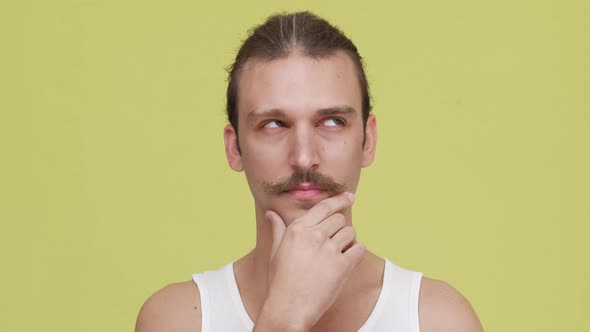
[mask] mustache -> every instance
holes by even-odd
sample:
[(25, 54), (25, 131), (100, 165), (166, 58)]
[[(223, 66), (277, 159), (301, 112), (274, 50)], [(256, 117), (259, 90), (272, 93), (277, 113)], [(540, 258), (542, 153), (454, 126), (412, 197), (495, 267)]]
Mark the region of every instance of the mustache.
[(341, 193), (340, 192), (345, 192), (346, 186), (338, 182), (330, 176), (313, 171), (306, 172), (296, 171), (290, 176), (283, 178), (271, 183), (267, 182), (263, 183), (264, 187), (267, 192), (277, 194), (294, 189), (298, 185), (302, 183), (312, 183), (331, 194)]

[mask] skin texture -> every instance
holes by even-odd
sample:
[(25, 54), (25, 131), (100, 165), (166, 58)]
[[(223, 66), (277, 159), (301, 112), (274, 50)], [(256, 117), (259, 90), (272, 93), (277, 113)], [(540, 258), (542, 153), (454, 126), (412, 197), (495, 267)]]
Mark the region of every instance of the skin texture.
[[(252, 251), (235, 262), (234, 268), (241, 297), (248, 314), (255, 323), (255, 331), (355, 331), (365, 322), (376, 302), (382, 284), (383, 260), (357, 243), (352, 222), (351, 202), (344, 193), (337, 194), (320, 191), (316, 196), (300, 199), (289, 193), (269, 193), (264, 183), (274, 183), (297, 172), (318, 172), (331, 178), (347, 192), (354, 193), (359, 183), (361, 168), (369, 166), (374, 159), (377, 136), (376, 118), (371, 114), (365, 130), (362, 123), (360, 90), (352, 62), (345, 53), (338, 52), (326, 58), (312, 59), (295, 50), (289, 56), (269, 61), (250, 59), (239, 77), (239, 152), (236, 131), (229, 124), (224, 130), (226, 154), (230, 167), (236, 171), (244, 171), (255, 202), (256, 220), (256, 246)], [(148, 299), (142, 308), (137, 320), (136, 331), (200, 331), (200, 308), (198, 288), (190, 281), (167, 286)], [(424, 277), (422, 281), (419, 302), (420, 331), (483, 331), (481, 325), (469, 302), (453, 287), (444, 282)], [(289, 294), (290, 306), (285, 303), (285, 294)], [(286, 282), (286, 275), (293, 277), (290, 283)], [(305, 297), (306, 292), (314, 293), (313, 297)], [(367, 140), (363, 146), (363, 129)]]

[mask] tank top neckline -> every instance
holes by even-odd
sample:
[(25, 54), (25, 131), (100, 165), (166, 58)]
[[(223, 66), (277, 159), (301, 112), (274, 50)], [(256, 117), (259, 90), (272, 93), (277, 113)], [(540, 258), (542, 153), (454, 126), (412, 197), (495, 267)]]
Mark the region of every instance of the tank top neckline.
[[(357, 332), (366, 332), (371, 330), (381, 314), (389, 296), (391, 287), (390, 277), (392, 270), (391, 262), (386, 258), (384, 258), (384, 263), (383, 280), (381, 289), (375, 305), (372, 310), (367, 319)], [(253, 331), (254, 323), (248, 314), (240, 295), (234, 271), (234, 262), (231, 262), (224, 267), (224, 272), (232, 300), (240, 318), (246, 328), (251, 331)]]

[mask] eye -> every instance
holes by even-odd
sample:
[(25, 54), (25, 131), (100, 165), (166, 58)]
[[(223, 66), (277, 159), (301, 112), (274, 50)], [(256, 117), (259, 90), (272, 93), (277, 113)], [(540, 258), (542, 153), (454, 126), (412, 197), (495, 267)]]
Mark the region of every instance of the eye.
[(276, 128), (283, 127), (284, 125), (281, 121), (275, 120), (271, 120), (266, 122), (265, 122), (262, 127), (265, 128)]
[(342, 126), (345, 124), (343, 120), (338, 118), (330, 118), (328, 119), (327, 119), (323, 122), (326, 126), (331, 127)]

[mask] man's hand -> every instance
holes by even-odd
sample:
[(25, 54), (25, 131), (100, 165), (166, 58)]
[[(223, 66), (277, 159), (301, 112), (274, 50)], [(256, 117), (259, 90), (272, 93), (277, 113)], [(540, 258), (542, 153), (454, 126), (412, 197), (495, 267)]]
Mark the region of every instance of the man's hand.
[(268, 211), (265, 215), (268, 221), (272, 223), (273, 241), (269, 270), (268, 289), (267, 297), (256, 322), (255, 331), (279, 330), (308, 331), (334, 303), (350, 273), (361, 261), (366, 251), (365, 245), (355, 242), (356, 235), (353, 226), (346, 226), (346, 221), (341, 212), (352, 205), (355, 197), (350, 193), (343, 193), (323, 200), (317, 204), (301, 217), (295, 220), (287, 227), (281, 217), (275, 211)]

